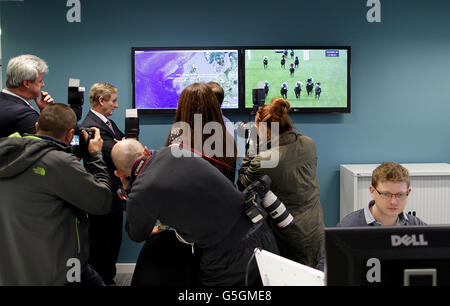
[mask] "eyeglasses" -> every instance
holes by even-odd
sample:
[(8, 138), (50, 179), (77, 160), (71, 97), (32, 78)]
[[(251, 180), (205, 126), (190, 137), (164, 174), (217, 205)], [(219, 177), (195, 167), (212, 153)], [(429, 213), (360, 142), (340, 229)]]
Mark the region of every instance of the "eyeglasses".
[(374, 188), (383, 199), (391, 199), (393, 196), (398, 199), (401, 200), (405, 199), (409, 194), (409, 192), (403, 193), (391, 194), (393, 193), (383, 192), (384, 193), (379, 192), (374, 186)]

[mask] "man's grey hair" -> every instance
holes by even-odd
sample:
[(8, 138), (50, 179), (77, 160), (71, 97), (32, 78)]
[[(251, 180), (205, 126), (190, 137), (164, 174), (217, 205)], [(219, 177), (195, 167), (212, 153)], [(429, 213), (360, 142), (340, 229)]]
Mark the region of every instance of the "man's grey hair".
[(17, 88), (25, 81), (29, 81), (34, 82), (39, 75), (39, 73), (48, 74), (48, 66), (46, 62), (40, 58), (34, 55), (26, 54), (24, 55), (20, 55), (10, 59), (7, 66), (6, 74), (6, 78), (5, 82), (6, 88)]

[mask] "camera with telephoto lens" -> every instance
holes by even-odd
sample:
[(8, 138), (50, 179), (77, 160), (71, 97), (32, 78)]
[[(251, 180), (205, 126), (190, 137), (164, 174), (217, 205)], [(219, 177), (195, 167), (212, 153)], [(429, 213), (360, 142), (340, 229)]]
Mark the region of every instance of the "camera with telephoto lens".
[(270, 190), (271, 180), (268, 175), (263, 175), (251, 184), (243, 191), (245, 198), (245, 202), (244, 211), (253, 223), (257, 223), (263, 219), (269, 214), (273, 221), (279, 228), (285, 228), (293, 224), (294, 219), (280, 199)]

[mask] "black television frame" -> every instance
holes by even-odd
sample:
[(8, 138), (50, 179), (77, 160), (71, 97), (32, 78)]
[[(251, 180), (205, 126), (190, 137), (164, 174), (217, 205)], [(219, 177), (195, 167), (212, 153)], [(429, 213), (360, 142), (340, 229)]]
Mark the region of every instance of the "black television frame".
[[(134, 109), (136, 106), (135, 67), (135, 51), (158, 50), (238, 50), (238, 107), (233, 109), (223, 108), (222, 111), (225, 114), (235, 113), (248, 114), (252, 111), (252, 108), (246, 107), (245, 102), (246, 91), (245, 84), (245, 51), (249, 49), (273, 50), (278, 49), (296, 49), (319, 50), (336, 50), (338, 49), (347, 51), (347, 107), (338, 108), (326, 107), (317, 108), (311, 107), (291, 107), (290, 113), (315, 113), (319, 114), (334, 113), (351, 113), (351, 46), (330, 45), (322, 46), (318, 45), (312, 46), (304, 46), (300, 45), (290, 46), (281, 46), (277, 45), (275, 46), (208, 46), (182, 47), (178, 46), (174, 47), (132, 47), (131, 52), (132, 68), (131, 66), (132, 78), (132, 104)], [(168, 109), (150, 109), (138, 108), (138, 114), (175, 114), (176, 108)]]
[[(136, 100), (135, 67), (135, 52), (138, 51), (166, 50), (231, 50), (236, 50), (238, 53), (238, 108), (222, 108), (222, 112), (225, 114), (234, 113), (242, 113), (242, 108), (243, 102), (241, 100), (243, 96), (241, 83), (242, 73), (242, 66), (241, 47), (231, 46), (207, 46), (183, 47), (178, 46), (174, 47), (131, 47), (131, 57), (132, 65), (131, 69), (132, 75), (132, 104), (133, 108), (136, 108)], [(138, 114), (175, 114), (176, 108), (157, 109), (157, 108), (148, 109), (144, 108), (138, 108)]]
[[(423, 226), (391, 226), (375, 227), (371, 226), (361, 227), (330, 227), (325, 229), (325, 248), (326, 252), (325, 275), (327, 286), (338, 286), (349, 285), (353, 286), (390, 285), (402, 285), (402, 269), (424, 269), (437, 268), (437, 285), (450, 285), (450, 242), (448, 238), (450, 234), (450, 225), (425, 225)], [(371, 258), (379, 258), (381, 268), (381, 282), (367, 282), (367, 271), (371, 266), (363, 265)], [(397, 238), (391, 238), (394, 234)], [(386, 270), (389, 276), (386, 277)]]
[[(320, 114), (329, 113), (351, 113), (351, 47), (346, 45), (346, 46), (333, 45), (323, 46), (316, 45), (316, 46), (287, 45), (285, 46), (275, 45), (277, 46), (249, 46), (241, 47), (242, 56), (242, 61), (240, 62), (242, 69), (242, 76), (243, 74), (242, 83), (243, 88), (242, 91), (242, 97), (240, 101), (242, 100), (242, 104), (241, 109), (247, 113), (251, 112), (252, 108), (245, 105), (245, 97), (246, 93), (245, 82), (245, 50), (289, 50), (293, 49), (316, 50), (336, 50), (338, 49), (347, 51), (347, 107), (343, 108), (324, 107), (320, 108), (306, 107), (291, 107), (290, 110), (291, 113), (322, 113)], [(270, 101), (266, 101), (267, 104)], [(252, 88), (248, 90), (252, 90)]]

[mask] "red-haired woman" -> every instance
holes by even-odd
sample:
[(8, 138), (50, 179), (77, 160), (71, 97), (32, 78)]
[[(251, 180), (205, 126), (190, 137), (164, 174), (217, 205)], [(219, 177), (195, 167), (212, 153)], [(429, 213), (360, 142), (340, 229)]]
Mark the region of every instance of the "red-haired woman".
[[(324, 222), (319, 193), (319, 185), (316, 174), (317, 162), (317, 155), (315, 143), (310, 137), (304, 136), (293, 128), (292, 122), (288, 114), (290, 105), (287, 100), (280, 98), (275, 98), (268, 104), (263, 106), (256, 114), (255, 121), (260, 138), (267, 139), (269, 149), (253, 157), (245, 157), (238, 175), (238, 187), (242, 190), (256, 179), (265, 174), (272, 179), (271, 190), (284, 204), (294, 218), (294, 223), (288, 227), (282, 228), (269, 221), (277, 239), (281, 255), (290, 259), (315, 268), (324, 253)], [(278, 157), (278, 165), (269, 169), (264, 162), (273, 157)], [(278, 135), (273, 135), (274, 124), (278, 125), (279, 131)]]

